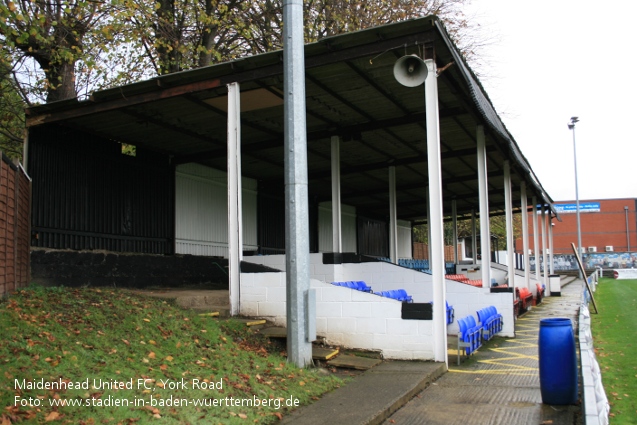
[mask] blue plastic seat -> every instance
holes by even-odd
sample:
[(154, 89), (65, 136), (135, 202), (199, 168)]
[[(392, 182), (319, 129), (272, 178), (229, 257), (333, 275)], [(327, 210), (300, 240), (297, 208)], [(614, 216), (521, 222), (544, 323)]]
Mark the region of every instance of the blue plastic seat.
[(459, 333), (459, 339), (463, 342), (469, 344), (465, 349), (466, 354), (469, 355), (473, 352), (473, 345), (469, 331), (469, 327), (466, 322), (467, 321), (464, 318), (458, 319)]
[(494, 307), (496, 306), (489, 306), (488, 309), (490, 309), (493, 318), (494, 317), (496, 332), (498, 332), (502, 331), (503, 325), (503, 316), (499, 313), (498, 313), (496, 308)]
[(447, 300), (446, 302), (446, 320), (448, 325), (452, 323), (454, 319), (454, 308), (448, 304)]
[(403, 302), (414, 302), (411, 296), (407, 294), (407, 292), (403, 289), (398, 290), (391, 290), (376, 292), (373, 294), (377, 295), (397, 300)]
[(346, 287), (357, 290), (365, 292), (372, 292), (372, 288), (369, 286), (363, 281), (347, 281), (343, 282), (331, 282), (333, 286), (334, 285), (337, 286)]
[(472, 347), (472, 351), (476, 350), (480, 347), (482, 343), (481, 339), (481, 331), (482, 327), (476, 323), (475, 319), (471, 314), (465, 318), (468, 328), (468, 330), (471, 336)]

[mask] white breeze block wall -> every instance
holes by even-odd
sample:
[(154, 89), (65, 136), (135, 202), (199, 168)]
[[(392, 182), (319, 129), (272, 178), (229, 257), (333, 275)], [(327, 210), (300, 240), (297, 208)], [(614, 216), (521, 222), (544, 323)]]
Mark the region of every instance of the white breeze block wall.
[[(325, 282), (340, 281), (339, 278), (335, 278), (335, 265), (331, 264), (323, 264), (323, 254), (319, 253), (315, 253), (309, 255), (310, 261), (310, 278), (317, 279)], [(286, 271), (286, 255), (267, 255), (265, 256), (248, 256), (243, 258), (244, 261), (267, 266), (284, 272)], [(363, 279), (355, 279), (359, 281)]]
[[(514, 324), (513, 293), (490, 293), (489, 288), (480, 288), (454, 281), (446, 280), (446, 297), (449, 305), (453, 306), (455, 314), (455, 318), (462, 318), (472, 314), (478, 324), (477, 311), (484, 307), (495, 306), (496, 310), (503, 316), (503, 329), (499, 335), (509, 337), (515, 337)], [(450, 334), (458, 334), (458, 328), (457, 322), (455, 319), (452, 324), (447, 327)]]
[[(432, 321), (415, 320), (403, 320), (401, 316), (402, 302), (343, 287), (339, 287), (311, 278), (311, 287), (316, 290), (317, 334), (325, 337), (328, 343), (346, 347), (381, 351), (384, 358), (429, 360), (433, 360), (433, 328)], [(267, 319), (282, 327), (286, 324), (285, 279), (285, 273), (241, 273), (241, 293), (240, 314)]]
[(405, 289), (409, 295), (413, 297), (414, 302), (424, 303), (432, 301), (433, 295), (432, 276), (425, 273), (385, 262), (371, 262), (369, 263), (349, 263), (338, 265), (336, 274), (340, 277), (338, 281), (365, 281), (376, 292), (399, 289)]
[[(536, 279), (534, 274), (530, 274), (530, 283), (531, 287), (527, 289), (529, 289), (533, 294), (535, 298), (537, 295), (537, 288), (536, 283), (540, 283), (540, 281)], [(515, 276), (514, 283), (515, 287), (525, 287), (526, 285), (524, 275), (516, 273)], [(550, 291), (545, 291), (546, 295), (550, 297)]]
[[(430, 302), (433, 297), (433, 288), (431, 275), (385, 262), (330, 264), (322, 264), (322, 254), (310, 254), (310, 277), (333, 288), (330, 282), (337, 281), (364, 281), (376, 292), (397, 289), (405, 289), (415, 302)], [(455, 316), (460, 318), (472, 314), (478, 322), (476, 311), (484, 307), (493, 305), (504, 318), (503, 330), (500, 335), (514, 338), (514, 319), (513, 301), (514, 293), (490, 293), (489, 289), (479, 288), (446, 279), (446, 297), (449, 304), (454, 308)], [(285, 325), (285, 304), (278, 306), (272, 303), (285, 302), (285, 273), (264, 273), (264, 275), (281, 275), (276, 284), (269, 278), (264, 277), (262, 285), (245, 294), (244, 287), (244, 278), (251, 279), (253, 274), (241, 273), (241, 315), (270, 317), (275, 315), (263, 315), (264, 311), (271, 308), (282, 308), (281, 325)], [(283, 271), (285, 271), (285, 255), (243, 257), (245, 261), (260, 264)], [(280, 286), (280, 289), (271, 289), (271, 295), (262, 307), (260, 313), (250, 305), (245, 306), (246, 310), (244, 313), (245, 295), (250, 303), (255, 295), (266, 295), (266, 287), (270, 286)], [(448, 326), (448, 334), (457, 334), (458, 328), (456, 320)], [(400, 303), (393, 300), (386, 301), (396, 303), (400, 309)], [(371, 295), (374, 302), (379, 297)], [(249, 281), (245, 281), (246, 285), (254, 285)]]

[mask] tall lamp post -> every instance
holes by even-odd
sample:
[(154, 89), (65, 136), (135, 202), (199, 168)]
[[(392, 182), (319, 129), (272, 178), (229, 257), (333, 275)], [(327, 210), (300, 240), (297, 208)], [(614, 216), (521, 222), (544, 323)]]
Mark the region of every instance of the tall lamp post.
[[(575, 177), (575, 186), (576, 206), (577, 228), (577, 243), (578, 255), (581, 256), (582, 250), (581, 234), (580, 215), (580, 210), (578, 188), (577, 160), (576, 151), (575, 124), (579, 121), (579, 117), (571, 117), (567, 127), (572, 130), (573, 138), (574, 163)], [(583, 277), (581, 271), (578, 268), (578, 276), (581, 280)]]

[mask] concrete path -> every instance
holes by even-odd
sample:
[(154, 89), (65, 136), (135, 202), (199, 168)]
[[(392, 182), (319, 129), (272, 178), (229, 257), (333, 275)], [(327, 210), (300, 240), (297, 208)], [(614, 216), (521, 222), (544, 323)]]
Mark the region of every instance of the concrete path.
[(290, 425), (377, 425), (402, 406), (443, 373), (445, 368), (443, 363), (401, 361), (387, 361), (356, 377), (353, 381), (342, 387), (329, 393), (314, 403), (296, 410), (284, 418), (281, 424)]
[(538, 368), (538, 349), (539, 319), (547, 317), (569, 317), (577, 324), (580, 298), (583, 288), (583, 281), (577, 280), (562, 289), (562, 296), (545, 298), (544, 302), (516, 321), (516, 338), (495, 338), (459, 366), (455, 362), (456, 356), (450, 356), (450, 368), (448, 372), (390, 417), (383, 423), (407, 425), (411, 424), (428, 425), (535, 424), (570, 425), (582, 423), (580, 406), (551, 406), (542, 404)]

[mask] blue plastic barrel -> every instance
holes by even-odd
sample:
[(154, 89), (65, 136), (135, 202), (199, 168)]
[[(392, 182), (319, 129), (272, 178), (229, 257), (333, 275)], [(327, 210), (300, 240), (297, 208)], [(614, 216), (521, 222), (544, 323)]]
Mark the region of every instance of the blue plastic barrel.
[(546, 318), (540, 320), (539, 341), (539, 368), (541, 395), (544, 404), (557, 405), (575, 404), (578, 399), (578, 377), (575, 341), (572, 323), (569, 318)]

